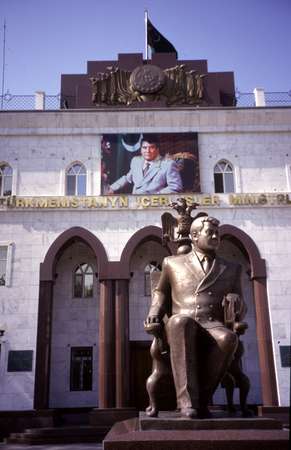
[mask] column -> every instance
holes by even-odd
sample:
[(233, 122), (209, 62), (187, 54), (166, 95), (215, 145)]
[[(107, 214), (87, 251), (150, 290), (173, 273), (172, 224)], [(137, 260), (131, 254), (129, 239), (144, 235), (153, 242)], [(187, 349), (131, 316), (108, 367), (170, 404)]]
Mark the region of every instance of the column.
[(117, 280), (116, 283), (115, 312), (115, 324), (116, 330), (115, 343), (116, 359), (115, 357), (116, 369), (116, 408), (128, 407), (129, 403), (129, 335), (129, 280)]
[(257, 326), (258, 347), (260, 368), (263, 403), (264, 406), (278, 406), (278, 394), (273, 353), (273, 347), (268, 306), (268, 302), (266, 290), (266, 282), (265, 278), (253, 279)]
[(39, 300), (38, 320), (37, 339), (36, 357), (35, 380), (34, 405), (34, 409), (47, 409), (49, 406), (49, 395), (50, 373), (50, 363), (51, 341), (52, 306), (53, 296), (53, 280), (47, 281), (40, 281)]
[(265, 107), (266, 105), (265, 97), (265, 93), (263, 88), (255, 88), (253, 92), (255, 97), (255, 106), (258, 107)]
[(111, 280), (100, 281), (100, 298), (99, 321), (99, 382), (99, 408), (111, 408), (115, 406), (115, 344), (115, 330), (114, 291), (114, 282)]
[(36, 91), (35, 94), (35, 110), (44, 110), (45, 108), (45, 92), (41, 91)]

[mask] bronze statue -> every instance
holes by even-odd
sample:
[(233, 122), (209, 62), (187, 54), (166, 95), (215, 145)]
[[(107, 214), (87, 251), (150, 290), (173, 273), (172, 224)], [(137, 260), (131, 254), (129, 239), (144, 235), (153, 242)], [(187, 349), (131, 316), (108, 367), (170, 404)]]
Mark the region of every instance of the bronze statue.
[[(189, 253), (165, 258), (159, 282), (153, 292), (152, 304), (145, 325), (146, 331), (153, 334), (161, 340), (163, 349), (169, 347), (170, 358), (176, 392), (177, 406), (183, 417), (192, 418), (197, 416), (203, 418), (211, 416), (208, 406), (215, 391), (231, 362), (239, 341), (232, 327), (234, 322), (240, 322), (245, 312), (244, 304), (241, 298), (240, 275), (240, 265), (225, 261), (216, 255), (220, 241), (218, 220), (200, 212), (191, 225), (190, 232), (193, 248)], [(160, 378), (158, 373), (152, 380), (150, 405), (147, 415), (157, 416), (159, 407), (155, 402), (156, 384)], [(160, 359), (159, 363), (163, 372), (166, 360)]]

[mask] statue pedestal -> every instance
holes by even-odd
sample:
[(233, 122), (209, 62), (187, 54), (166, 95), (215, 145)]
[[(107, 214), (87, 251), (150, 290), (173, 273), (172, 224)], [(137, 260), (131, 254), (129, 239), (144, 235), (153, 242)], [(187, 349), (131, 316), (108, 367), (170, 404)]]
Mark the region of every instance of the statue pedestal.
[(142, 450), (208, 450), (213, 447), (217, 450), (249, 450), (253, 448), (265, 450), (288, 450), (289, 432), (282, 429), (282, 424), (274, 419), (256, 418), (227, 417), (220, 412), (214, 412), (214, 417), (210, 419), (184, 419), (174, 412), (161, 412), (158, 418), (149, 418), (142, 412), (139, 417), (116, 423), (103, 440), (103, 450), (125, 450), (135, 448)]

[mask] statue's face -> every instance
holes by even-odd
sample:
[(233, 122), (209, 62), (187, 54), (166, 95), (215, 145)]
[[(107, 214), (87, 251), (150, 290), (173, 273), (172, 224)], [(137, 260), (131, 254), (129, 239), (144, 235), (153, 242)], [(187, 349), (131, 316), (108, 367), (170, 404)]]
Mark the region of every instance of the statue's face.
[(220, 243), (220, 239), (219, 235), (218, 226), (215, 225), (209, 222), (204, 222), (203, 227), (196, 236), (192, 236), (193, 243), (195, 247), (198, 251), (205, 252), (215, 252), (218, 248)]

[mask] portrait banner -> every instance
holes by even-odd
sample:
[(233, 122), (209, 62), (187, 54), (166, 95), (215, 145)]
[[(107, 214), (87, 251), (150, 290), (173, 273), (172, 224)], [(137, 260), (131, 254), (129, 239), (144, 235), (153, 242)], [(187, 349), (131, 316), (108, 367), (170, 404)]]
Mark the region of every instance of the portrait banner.
[(120, 194), (150, 195), (178, 193), (200, 193), (200, 187), (198, 143), (197, 133), (140, 133), (138, 134), (103, 134), (101, 142), (101, 195)]

